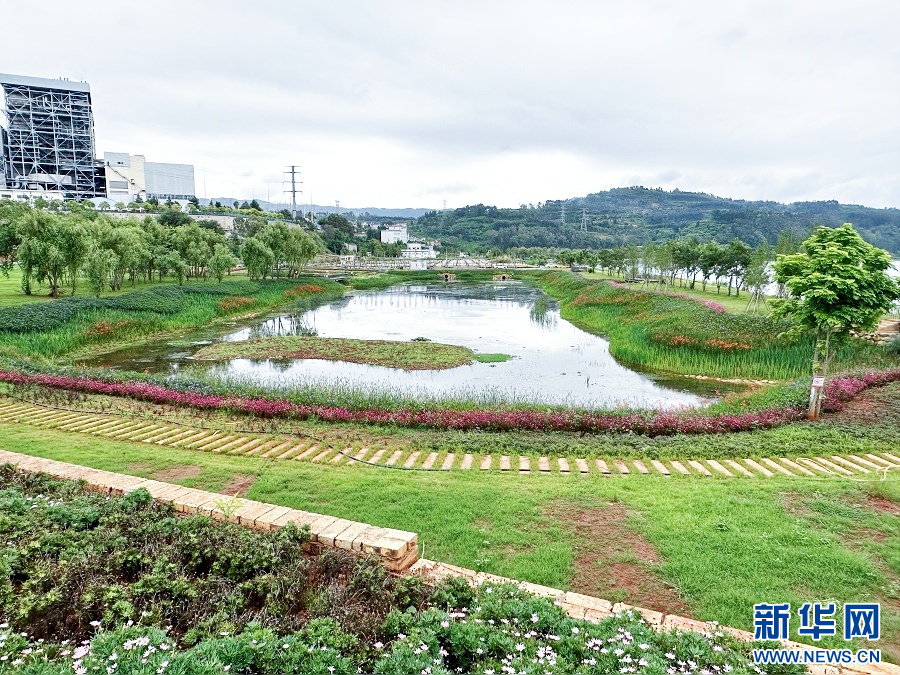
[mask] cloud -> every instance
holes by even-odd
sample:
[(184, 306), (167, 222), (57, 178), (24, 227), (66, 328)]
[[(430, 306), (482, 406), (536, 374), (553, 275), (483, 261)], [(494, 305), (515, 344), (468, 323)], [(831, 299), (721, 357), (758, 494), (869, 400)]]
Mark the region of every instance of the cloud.
[(280, 172), (290, 163), (303, 165), (304, 189), (321, 203), (440, 207), (480, 202), (510, 205), (580, 195), (636, 181), (742, 198), (790, 200), (832, 198), (878, 206), (900, 206), (900, 90), (892, 83), (900, 69), (900, 53), (892, 29), (900, 19), (900, 5), (889, 0), (861, 0), (850, 9), (846, 2), (802, 0), (787, 3), (764, 0), (605, 3), (565, 1), (310, 2), (234, 1), (91, 3), (91, 12), (59, 0), (48, 0), (38, 10), (23, 2), (4, 10), (4, 23), (14, 27), (41, 23), (41, 50), (32, 49), (32, 30), (6, 30), (0, 52), (6, 70), (26, 74), (88, 79), (92, 86), (99, 149), (141, 153), (154, 160), (192, 163), (204, 169), (207, 193), (260, 197), (281, 191)]

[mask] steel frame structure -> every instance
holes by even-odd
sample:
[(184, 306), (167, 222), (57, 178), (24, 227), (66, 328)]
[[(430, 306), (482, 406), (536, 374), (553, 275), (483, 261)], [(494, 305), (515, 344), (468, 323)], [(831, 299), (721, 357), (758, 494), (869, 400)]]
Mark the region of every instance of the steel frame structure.
[(96, 160), (93, 119), (88, 84), (14, 76), (0, 76), (0, 86), (4, 91), (4, 110), (1, 167), (8, 189), (62, 190), (68, 199), (83, 199), (105, 195), (106, 190), (103, 170)]

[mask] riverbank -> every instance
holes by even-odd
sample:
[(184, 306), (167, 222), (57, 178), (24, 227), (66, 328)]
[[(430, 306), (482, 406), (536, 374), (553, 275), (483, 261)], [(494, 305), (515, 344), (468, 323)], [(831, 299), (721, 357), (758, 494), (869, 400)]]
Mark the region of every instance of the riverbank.
[(324, 338), (309, 336), (281, 336), (247, 341), (223, 342), (201, 348), (193, 357), (198, 360), (219, 361), (241, 358), (256, 360), (277, 360), (316, 359), (364, 364), (409, 370), (442, 370), (470, 364), (476, 359), (476, 354), (466, 347), (438, 343), (425, 340), (404, 342), (381, 340), (362, 340), (342, 338)]
[(139, 345), (151, 340), (177, 336), (185, 331), (262, 315), (283, 308), (305, 308), (343, 295), (346, 289), (337, 283), (317, 277), (303, 277), (291, 280), (249, 281), (245, 279), (227, 279), (222, 282), (191, 282), (182, 286), (162, 285), (102, 298), (73, 297), (0, 308), (0, 348), (7, 356), (73, 361), (115, 349)]
[[(653, 372), (677, 374), (693, 378), (700, 376), (724, 380), (785, 381), (806, 375), (810, 372), (812, 353), (812, 338), (793, 341), (781, 337), (789, 325), (762, 316), (729, 313), (706, 302), (641, 289), (609, 280), (588, 280), (568, 272), (534, 273), (533, 278), (544, 291), (559, 301), (562, 317), (585, 331), (606, 336), (610, 343), (610, 353), (622, 363)], [(856, 340), (839, 350), (832, 365), (833, 372), (861, 369), (872, 370), (895, 367), (899, 362), (881, 348), (864, 341)]]

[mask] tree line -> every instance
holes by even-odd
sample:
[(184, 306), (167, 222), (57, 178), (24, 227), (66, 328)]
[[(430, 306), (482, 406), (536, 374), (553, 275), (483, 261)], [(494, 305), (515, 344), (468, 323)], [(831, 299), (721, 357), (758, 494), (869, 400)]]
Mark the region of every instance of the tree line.
[(219, 281), (242, 261), (251, 277), (262, 279), (275, 275), (295, 277), (323, 247), (321, 240), (305, 227), (250, 217), (228, 237), (216, 221), (194, 220), (177, 209), (165, 209), (156, 216), (116, 218), (75, 203), (67, 204), (65, 209), (36, 208), (7, 200), (0, 200), (0, 271), (7, 275), (15, 264), (21, 270), (23, 293), (31, 295), (34, 283), (47, 284), (51, 297), (58, 297), (65, 287), (75, 294), (79, 281), (85, 281), (93, 294), (98, 295), (107, 290), (120, 290), (126, 282), (135, 286), (138, 280), (159, 281), (169, 277), (182, 284), (189, 279), (214, 279)]
[(618, 276), (628, 280), (665, 287), (677, 283), (693, 289), (699, 282), (704, 290), (712, 280), (718, 291), (724, 285), (728, 295), (739, 296), (742, 288), (751, 294), (751, 304), (758, 308), (767, 287), (773, 280), (771, 265), (778, 255), (795, 254), (800, 248), (800, 241), (786, 230), (779, 237), (775, 247), (763, 241), (755, 249), (737, 239), (725, 244), (712, 241), (702, 242), (694, 238), (675, 239), (662, 243), (651, 243), (640, 246), (627, 246), (596, 250), (583, 249), (558, 251), (555, 261), (565, 265), (582, 265), (590, 271), (600, 270), (611, 276)]

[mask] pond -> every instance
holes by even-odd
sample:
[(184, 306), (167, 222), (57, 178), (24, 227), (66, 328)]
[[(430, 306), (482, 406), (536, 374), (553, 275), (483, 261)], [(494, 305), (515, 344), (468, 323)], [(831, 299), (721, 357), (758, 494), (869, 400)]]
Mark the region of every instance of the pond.
[[(247, 323), (195, 331), (174, 342), (160, 342), (98, 356), (91, 365), (163, 373), (184, 369), (282, 387), (342, 383), (368, 391), (387, 391), (414, 398), (456, 398), (564, 404), (588, 407), (634, 406), (658, 408), (702, 405), (711, 400), (723, 385), (685, 379), (669, 379), (636, 372), (618, 363), (609, 353), (609, 341), (579, 329), (560, 317), (558, 304), (535, 287), (517, 282), (402, 284), (382, 290), (356, 292), (310, 310), (255, 319)], [(478, 353), (501, 353), (514, 357), (503, 363), (476, 363), (451, 369), (412, 371), (335, 361), (301, 359), (285, 361), (237, 359), (215, 363), (195, 360), (190, 357), (202, 346), (217, 341), (239, 341), (257, 337), (304, 334), (330, 337), (408, 341), (417, 338), (465, 346)]]

